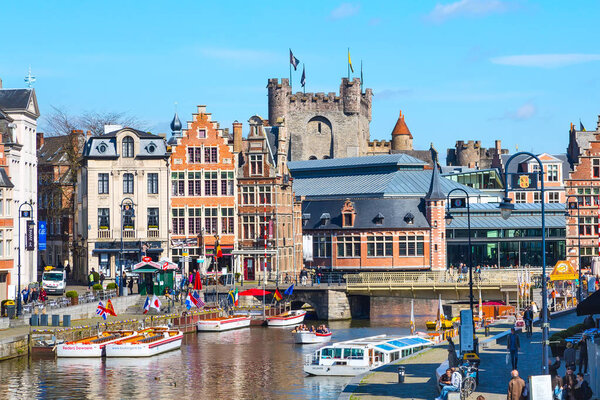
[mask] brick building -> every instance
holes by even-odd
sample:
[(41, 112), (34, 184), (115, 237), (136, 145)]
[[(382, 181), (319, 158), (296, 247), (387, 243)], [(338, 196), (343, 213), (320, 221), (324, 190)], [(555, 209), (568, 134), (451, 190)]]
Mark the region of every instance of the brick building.
[(14, 186), (9, 176), (9, 171), (6, 159), (4, 153), (4, 140), (9, 136), (8, 125), (12, 122), (11, 118), (0, 110), (0, 136), (2, 140), (0, 143), (0, 301), (9, 298), (9, 285), (15, 286), (17, 282), (17, 276), (13, 272), (14, 258), (13, 227), (14, 229), (12, 200), (13, 198), (12, 191)]
[(236, 156), (227, 131), (220, 128), (217, 122), (211, 120), (211, 114), (206, 112), (206, 106), (198, 106), (197, 112), (184, 130), (176, 114), (171, 125), (173, 136), (169, 141), (171, 151), (170, 160), (170, 222), (171, 254), (172, 260), (182, 266), (187, 265), (186, 272), (198, 268), (205, 271), (212, 270), (215, 252), (216, 234), (218, 237), (224, 257), (219, 260), (219, 268), (227, 267), (230, 272), (234, 269), (232, 253), (235, 247), (237, 227), (236, 220), (237, 206), (235, 190), (236, 170)]
[(234, 151), (241, 150), (237, 177), (238, 187), (238, 217), (239, 221), (238, 238), (238, 248), (234, 253), (246, 280), (258, 279), (264, 271), (265, 261), (268, 279), (283, 279), (297, 275), (302, 267), (302, 247), (300, 203), (294, 201), (292, 182), (287, 165), (287, 157), (289, 146), (288, 132), (283, 123), (272, 126), (265, 126), (266, 121), (255, 115), (249, 120), (250, 131), (246, 139), (242, 142), (242, 123), (234, 123)]

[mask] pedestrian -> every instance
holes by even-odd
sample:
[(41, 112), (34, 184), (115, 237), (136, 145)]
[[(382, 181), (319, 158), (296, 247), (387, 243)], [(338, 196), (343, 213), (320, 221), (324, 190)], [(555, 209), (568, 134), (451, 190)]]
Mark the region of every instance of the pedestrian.
[(563, 400), (563, 384), (562, 379), (560, 376), (556, 375), (551, 377), (552, 378), (553, 400)]
[(566, 374), (563, 378), (563, 400), (575, 400), (574, 389), (576, 385), (576, 379), (571, 368), (567, 368)]
[(101, 271), (99, 278), (100, 283), (104, 288), (103, 284), (105, 280), (105, 276), (103, 272)]
[(459, 361), (457, 356), (456, 353), (455, 345), (451, 337), (448, 337), (448, 358), (449, 368), (459, 367)]
[(588, 383), (584, 379), (583, 373), (578, 373), (576, 377), (576, 384), (574, 388), (574, 394), (575, 400), (588, 400), (592, 398), (593, 393)]
[(518, 353), (520, 350), (520, 340), (518, 335), (514, 327), (511, 328), (511, 333), (508, 337), (507, 344), (507, 349), (510, 353), (510, 357), (513, 370), (517, 370), (518, 357)]
[(39, 296), (39, 300), (44, 304), (47, 299), (47, 293), (43, 287), (40, 289)]
[(526, 327), (527, 337), (531, 337), (532, 335), (533, 314), (531, 307), (529, 307), (525, 310), (524, 315), (524, 320)]
[[(552, 378), (555, 378), (553, 377), (558, 376), (558, 368), (559, 370), (561, 364), (560, 359), (561, 358), (557, 356), (554, 362), (551, 360), (548, 361), (549, 367), (549, 371)], [(562, 383), (560, 386), (562, 387)]]
[(35, 287), (33, 288), (32, 288), (30, 296), (31, 296), (31, 302), (34, 302), (38, 300), (39, 293), (37, 291)]
[(94, 273), (95, 271), (93, 267), (88, 277), (88, 290), (93, 286), (94, 282)]
[(524, 391), (526, 386), (524, 380), (518, 376), (520, 375), (515, 368), (511, 373), (512, 378), (510, 379), (508, 387), (507, 400), (525, 400)]
[(442, 387), (440, 395), (436, 400), (447, 400), (448, 394), (450, 392), (459, 392), (462, 385), (462, 376), (458, 369), (459, 368), (452, 368), (453, 373), (452, 371), (451, 385), (447, 385)]
[(128, 285), (128, 289), (130, 294), (133, 293), (134, 278), (132, 276), (129, 280)]
[[(196, 268), (195, 272), (194, 283), (194, 289), (197, 290), (202, 290), (202, 284), (200, 274), (200, 273)], [(215, 284), (217, 283), (216, 278), (217, 276), (215, 272)]]
[(581, 339), (578, 343), (579, 351), (580, 349), (579, 366), (579, 372), (584, 374), (587, 373), (588, 363), (587, 339), (587, 335), (583, 334)]
[(71, 268), (69, 263), (68, 262), (65, 268), (66, 276), (67, 280), (68, 279), (71, 271)]
[(29, 298), (30, 292), (28, 286), (21, 291), (21, 292), (23, 304), (25, 304), (27, 303)]
[(573, 345), (573, 343), (569, 342), (568, 342), (566, 346), (566, 351), (565, 349), (563, 357), (564, 359), (566, 368), (569, 369), (575, 370), (576, 360), (576, 351)]

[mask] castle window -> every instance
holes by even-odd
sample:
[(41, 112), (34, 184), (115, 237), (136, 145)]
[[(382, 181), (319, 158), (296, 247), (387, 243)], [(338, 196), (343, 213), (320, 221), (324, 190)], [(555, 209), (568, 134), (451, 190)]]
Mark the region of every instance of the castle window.
[(253, 175), (262, 175), (263, 173), (263, 155), (261, 154), (252, 154), (249, 156), (250, 162), (250, 174)]
[(321, 122), (319, 122), (318, 125), (318, 132), (321, 133), (322, 131)]
[(132, 137), (128, 136), (127, 136), (123, 139), (122, 144), (122, 156), (126, 158), (133, 158), (134, 156), (134, 141)]
[(309, 157), (309, 160), (317, 160), (317, 157), (313, 155)]
[(592, 159), (593, 173), (593, 178), (600, 178), (600, 159), (596, 158), (594, 159)]
[(377, 225), (382, 225), (384, 220), (384, 215), (382, 213), (378, 213), (376, 217), (374, 219), (374, 223)]
[(328, 119), (321, 116), (317, 116), (310, 119), (307, 125), (307, 133), (311, 134), (330, 135), (332, 131), (332, 125)]

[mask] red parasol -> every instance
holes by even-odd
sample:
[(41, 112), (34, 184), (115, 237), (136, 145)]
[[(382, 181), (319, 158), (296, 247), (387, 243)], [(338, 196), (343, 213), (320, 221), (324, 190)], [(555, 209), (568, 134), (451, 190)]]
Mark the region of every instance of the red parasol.
[(501, 301), (486, 301), (488, 302), (483, 302), (482, 305), (487, 306), (505, 305), (505, 303)]
[(239, 296), (264, 296), (268, 294), (271, 294), (271, 292), (263, 290), (263, 289), (254, 288), (252, 289), (246, 290), (238, 293)]

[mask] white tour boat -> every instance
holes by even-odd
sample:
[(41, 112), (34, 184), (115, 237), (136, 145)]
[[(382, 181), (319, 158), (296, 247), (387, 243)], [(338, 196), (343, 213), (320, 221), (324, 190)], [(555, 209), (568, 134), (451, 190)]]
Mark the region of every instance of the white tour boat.
[(296, 344), (306, 344), (325, 343), (330, 341), (332, 336), (331, 330), (326, 333), (311, 332), (304, 330), (302, 331), (296, 331), (292, 332), (293, 337)]
[(418, 336), (396, 336), (380, 335), (335, 343), (321, 348), (313, 353), (305, 356), (304, 371), (311, 375), (350, 376), (354, 376), (406, 357), (426, 347), (432, 346), (433, 342)]
[(251, 323), (251, 316), (236, 315), (229, 317), (221, 317), (202, 320), (197, 321), (197, 331), (207, 331), (218, 332), (247, 327), (249, 327)]
[(181, 347), (183, 332), (176, 330), (171, 330), (166, 327), (157, 327), (147, 329), (134, 336), (113, 343), (106, 346), (106, 357), (147, 357), (173, 350)]
[(134, 331), (105, 331), (97, 335), (74, 341), (65, 342), (57, 346), (56, 351), (58, 357), (102, 357), (105, 351), (105, 347), (110, 344), (138, 334)]
[(296, 325), (300, 324), (304, 319), (307, 311), (301, 310), (292, 310), (284, 313), (269, 317), (267, 317), (267, 322), (268, 326), (285, 326)]

